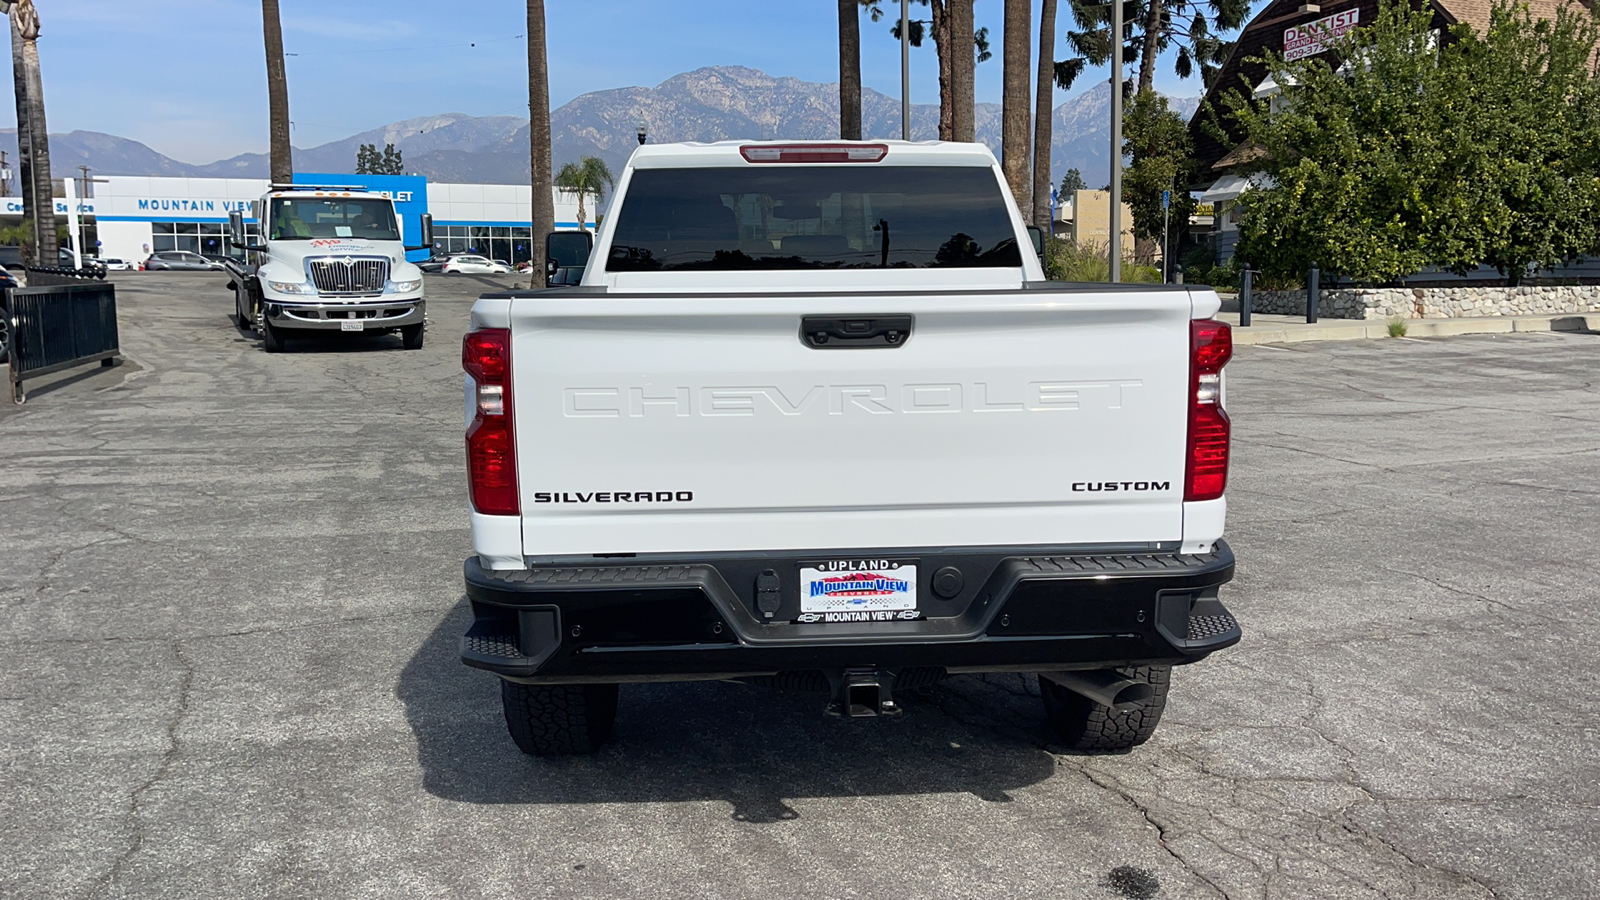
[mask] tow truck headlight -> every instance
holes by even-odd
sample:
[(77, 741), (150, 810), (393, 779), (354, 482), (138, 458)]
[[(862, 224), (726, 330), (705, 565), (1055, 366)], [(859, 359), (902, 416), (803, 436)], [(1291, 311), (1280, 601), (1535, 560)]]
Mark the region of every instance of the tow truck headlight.
[(393, 291), (397, 293), (404, 293), (414, 291), (422, 287), (422, 280), (409, 280), (407, 281), (397, 281), (392, 283)]
[(310, 285), (305, 283), (290, 283), (284, 282), (268, 281), (267, 284), (269, 289), (275, 292), (285, 294), (310, 294), (315, 292), (314, 288)]

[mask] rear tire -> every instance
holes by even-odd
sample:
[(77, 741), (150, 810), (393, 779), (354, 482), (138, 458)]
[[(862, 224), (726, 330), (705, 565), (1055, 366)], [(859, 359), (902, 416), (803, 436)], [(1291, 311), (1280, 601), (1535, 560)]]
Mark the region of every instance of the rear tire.
[(263, 317), (260, 324), (264, 350), (268, 353), (280, 353), (285, 351), (285, 339), (281, 331)]
[(1170, 684), (1171, 665), (1153, 665), (1119, 668), (1112, 670), (1123, 677), (1150, 684), (1154, 692), (1150, 698), (1129, 711), (1112, 710), (1041, 676), (1039, 683), (1048, 722), (1064, 743), (1073, 749), (1096, 752), (1127, 751), (1147, 741), (1155, 731), (1165, 707)]
[(527, 755), (544, 756), (587, 754), (599, 749), (612, 734), (620, 690), (617, 684), (532, 685), (502, 681), (502, 702), (508, 730), (517, 747)]
[(418, 350), (422, 348), (424, 343), (424, 323), (417, 324), (401, 327), (400, 332), (405, 350)]

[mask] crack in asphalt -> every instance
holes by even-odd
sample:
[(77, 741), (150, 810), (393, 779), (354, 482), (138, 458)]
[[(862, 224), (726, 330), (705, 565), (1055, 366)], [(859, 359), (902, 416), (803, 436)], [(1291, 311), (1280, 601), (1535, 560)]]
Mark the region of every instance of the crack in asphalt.
[(1480, 594), (1446, 584), (1436, 579), (1414, 572), (1380, 565), (1376, 567), (1383, 571), (1413, 578), (1454, 594), (1478, 600), (1505, 611), (1521, 616), (1531, 617), (1552, 624), (1557, 620), (1545, 614), (1513, 606), (1503, 601), (1496, 600)]
[(1098, 775), (1091, 769), (1081, 766), (1072, 766), (1092, 783), (1118, 797), (1135, 810), (1157, 832), (1157, 841), (1162, 850), (1184, 869), (1224, 900), (1233, 900), (1229, 892), (1198, 869), (1169, 843), (1167, 827), (1152, 813), (1150, 809), (1122, 787), (1119, 781), (1112, 776)]
[(181, 641), (172, 641), (172, 652), (181, 672), (176, 707), (165, 731), (167, 746), (153, 774), (130, 793), (125, 819), (134, 834), (129, 846), (116, 858), (107, 873), (90, 890), (86, 896), (92, 898), (103, 896), (109, 892), (132, 859), (142, 850), (147, 840), (142, 820), (144, 795), (155, 785), (167, 776), (179, 751), (178, 731), (187, 714), (195, 673), (194, 667), (184, 655)]

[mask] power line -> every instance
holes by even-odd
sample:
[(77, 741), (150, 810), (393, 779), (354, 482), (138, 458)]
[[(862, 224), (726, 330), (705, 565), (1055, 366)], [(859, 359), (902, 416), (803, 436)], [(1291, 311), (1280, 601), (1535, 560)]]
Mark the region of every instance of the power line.
[[(358, 50), (317, 51), (305, 53), (285, 52), (286, 57), (346, 55), (374, 53), (391, 53), (418, 50), (432, 50), (442, 48), (462, 48), (461, 44), (452, 42), (437, 44), (403, 47), (356, 49)], [(475, 48), (482, 45), (525, 39), (524, 33), (509, 37), (469, 42), (465, 48)]]

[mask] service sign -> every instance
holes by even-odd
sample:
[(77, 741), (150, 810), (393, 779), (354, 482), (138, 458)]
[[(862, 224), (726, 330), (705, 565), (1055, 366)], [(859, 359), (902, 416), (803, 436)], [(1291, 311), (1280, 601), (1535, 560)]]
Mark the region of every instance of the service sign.
[(1317, 20), (1285, 29), (1283, 48), (1285, 61), (1291, 61), (1316, 55), (1326, 51), (1336, 40), (1353, 30), (1358, 24), (1359, 8), (1352, 8)]

